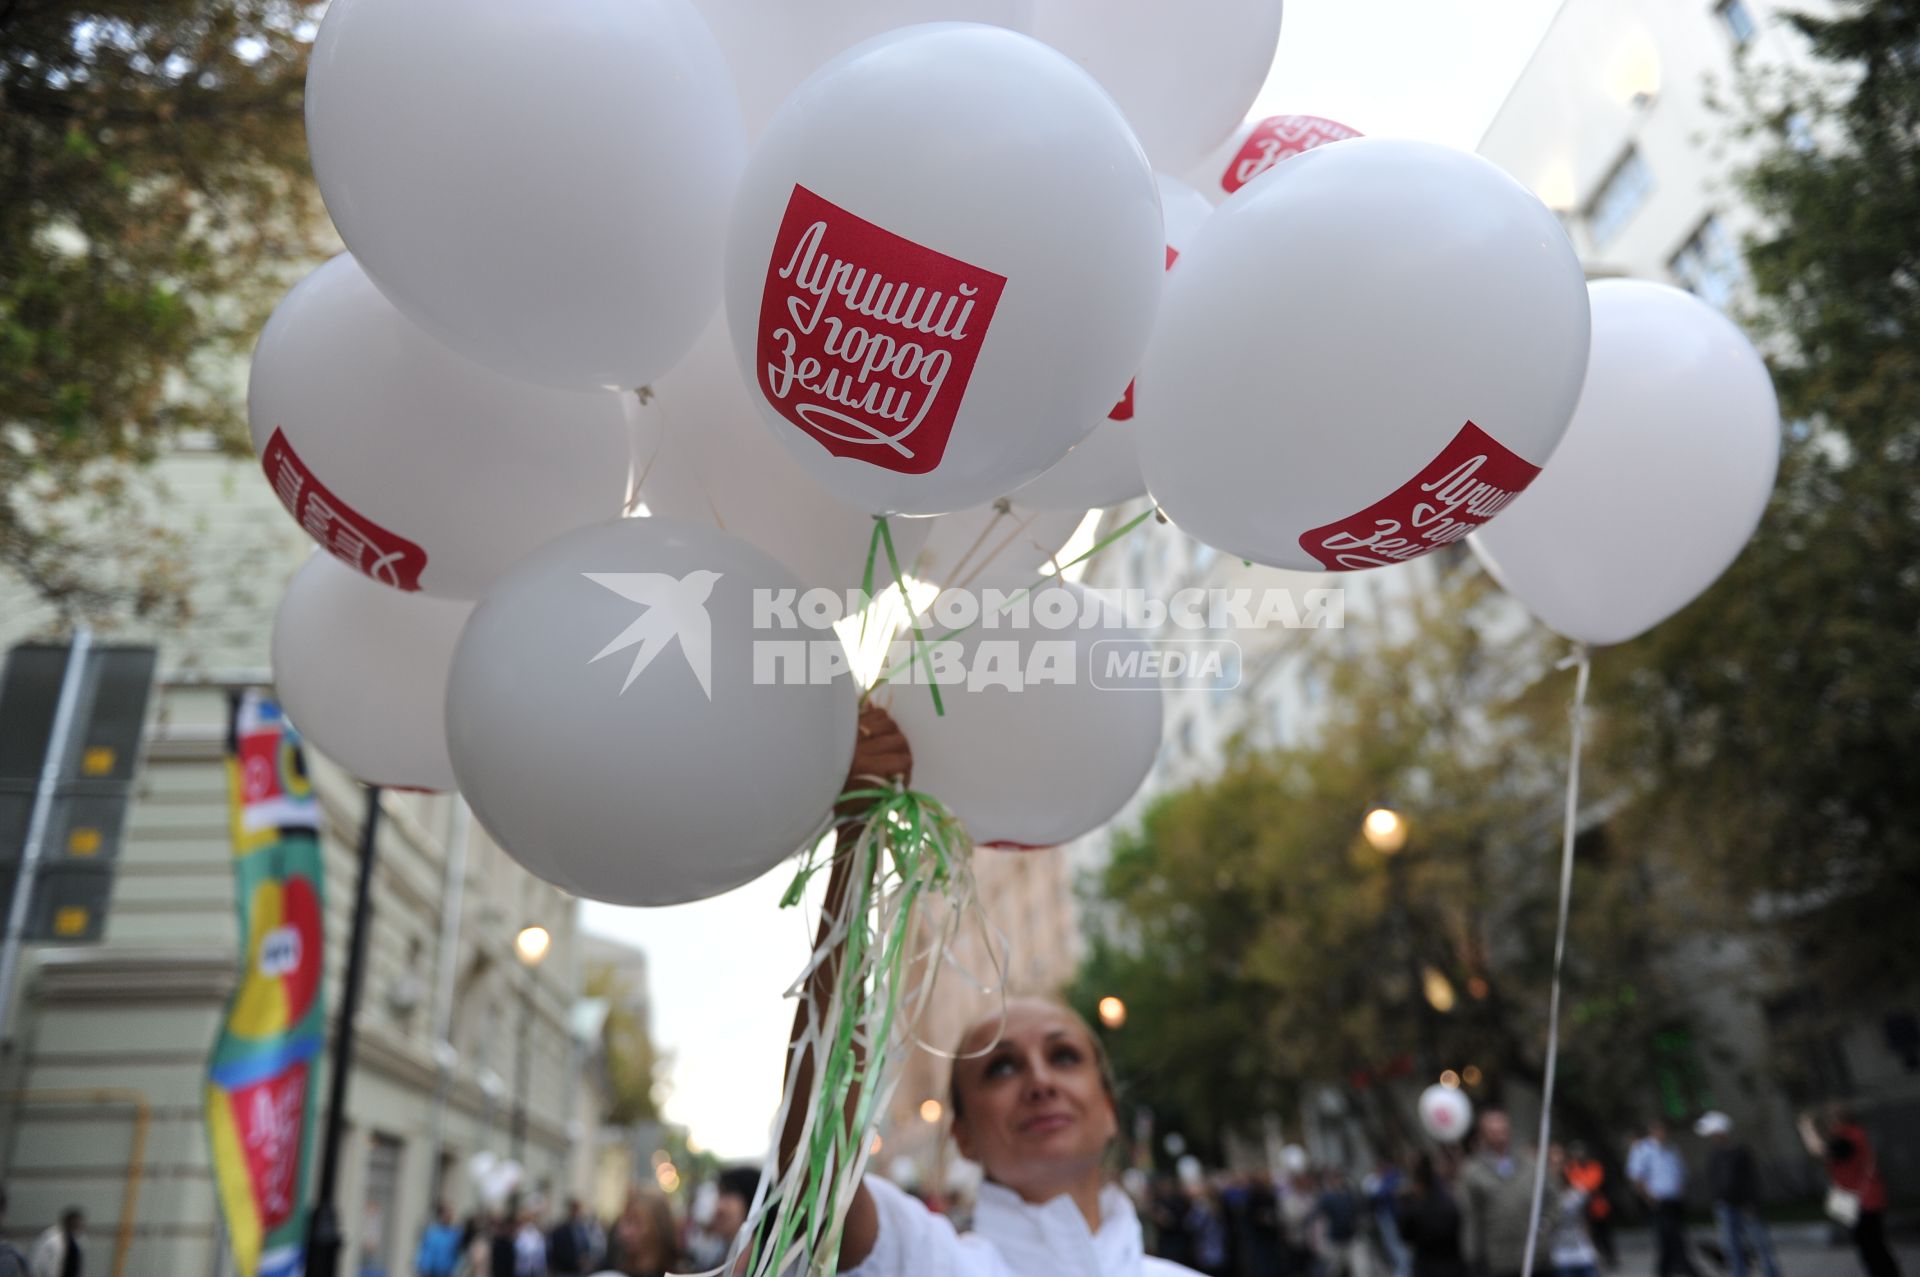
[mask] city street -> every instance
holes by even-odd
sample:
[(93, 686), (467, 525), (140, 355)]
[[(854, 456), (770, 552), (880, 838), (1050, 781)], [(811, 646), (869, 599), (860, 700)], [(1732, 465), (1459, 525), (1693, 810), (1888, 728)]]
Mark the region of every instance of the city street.
[[(0, 0), (0, 1277), (828, 1277), (1920, 1277), (1920, 645), (1920, 0)], [(1723, 1250), (1714, 1207), (1770, 1219), (1765, 1264)]]
[[(1857, 1254), (1849, 1243), (1832, 1244), (1824, 1224), (1793, 1224), (1774, 1227), (1772, 1234), (1782, 1277), (1861, 1277), (1863, 1271)], [(1621, 1277), (1658, 1277), (1651, 1231), (1633, 1230), (1618, 1235), (1620, 1265), (1615, 1271)], [(1701, 1277), (1715, 1277), (1728, 1271), (1713, 1262), (1720, 1249), (1716, 1233), (1702, 1225), (1689, 1228), (1690, 1254)], [(1896, 1238), (1894, 1248), (1904, 1273), (1920, 1273), (1920, 1240), (1910, 1235)]]

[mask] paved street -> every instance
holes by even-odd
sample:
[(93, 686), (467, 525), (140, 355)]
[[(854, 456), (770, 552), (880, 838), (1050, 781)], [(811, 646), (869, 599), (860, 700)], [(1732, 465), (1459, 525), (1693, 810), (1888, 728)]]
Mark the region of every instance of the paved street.
[[(1777, 1225), (1772, 1234), (1783, 1277), (1865, 1277), (1857, 1253), (1850, 1244), (1829, 1245), (1825, 1227), (1817, 1224)], [(1620, 1234), (1618, 1277), (1655, 1277), (1653, 1237), (1643, 1230)], [(1713, 1262), (1719, 1251), (1717, 1235), (1704, 1225), (1689, 1229), (1693, 1260), (1701, 1277), (1721, 1277), (1727, 1270)], [(1905, 1275), (1920, 1277), (1920, 1238), (1898, 1237), (1894, 1248)]]

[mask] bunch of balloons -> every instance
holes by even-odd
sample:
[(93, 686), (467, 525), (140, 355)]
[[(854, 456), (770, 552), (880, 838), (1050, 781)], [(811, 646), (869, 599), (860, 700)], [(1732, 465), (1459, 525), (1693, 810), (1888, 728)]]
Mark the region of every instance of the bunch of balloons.
[[(486, 829), (530, 870), (583, 897), (657, 905), (724, 892), (785, 858), (822, 828), (847, 772), (860, 694), (832, 624), (860, 614), (848, 590), (1029, 583), (1092, 509), (1149, 495), (1170, 520), (1210, 545), (1265, 565), (1339, 572), (1403, 562), (1476, 533), (1535, 480), (1572, 424), (1564, 482), (1619, 509), (1555, 498), (1520, 545), (1482, 544), (1505, 581), (1570, 633), (1604, 610), (1614, 637), (1700, 581), (1703, 560), (1672, 545), (1701, 476), (1772, 410), (1750, 349), (1722, 322), (1670, 298), (1593, 296), (1555, 215), (1486, 160), (1309, 116), (1245, 117), (1274, 57), (1282, 0), (813, 0), (333, 0), (313, 48), (306, 116), (316, 179), (348, 250), (292, 289), (260, 336), (248, 397), (255, 446), (280, 500), (324, 550), (291, 583), (273, 634), (276, 677), (290, 713), (317, 747), (371, 783), (462, 789)], [(911, 680), (891, 693), (935, 796), (947, 799), (981, 843), (1051, 846), (1110, 820), (1151, 769), (1162, 723), (1159, 694), (1105, 695), (1090, 679), (1095, 644), (1141, 641), (1122, 625), (1044, 634), (955, 637), (961, 664), (1000, 641), (1016, 661), (1063, 641), (1080, 677), (1019, 689), (962, 679), (936, 701)], [(1749, 446), (1707, 556), (1725, 563), (1751, 528), (1763, 465)], [(1622, 610), (1601, 581), (1630, 577), (1645, 596)], [(1670, 572), (1633, 565), (1641, 551), (1668, 551)]]

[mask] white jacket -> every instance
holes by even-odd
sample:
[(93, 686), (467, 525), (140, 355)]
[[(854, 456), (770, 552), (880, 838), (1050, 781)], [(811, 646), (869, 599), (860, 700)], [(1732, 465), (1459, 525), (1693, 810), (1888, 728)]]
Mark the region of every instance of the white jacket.
[(29, 1255), (29, 1270), (32, 1277), (62, 1277), (62, 1270), (66, 1259), (68, 1243), (65, 1234), (57, 1224), (39, 1234)]
[(1113, 1185), (1101, 1193), (1102, 1218), (1098, 1232), (1090, 1232), (1078, 1207), (1064, 1194), (1041, 1206), (1029, 1205), (1010, 1190), (992, 1183), (981, 1184), (972, 1233), (959, 1235), (948, 1218), (930, 1212), (921, 1202), (884, 1180), (871, 1175), (864, 1180), (876, 1206), (880, 1226), (874, 1249), (866, 1261), (841, 1277), (1175, 1277), (1192, 1271), (1172, 1262), (1145, 1255), (1139, 1219), (1129, 1198)]

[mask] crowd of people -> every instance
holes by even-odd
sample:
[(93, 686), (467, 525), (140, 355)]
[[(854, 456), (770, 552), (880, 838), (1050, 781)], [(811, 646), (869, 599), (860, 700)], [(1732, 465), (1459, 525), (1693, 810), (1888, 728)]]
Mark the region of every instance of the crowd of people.
[[(1473, 1137), (1463, 1149), (1423, 1152), (1403, 1163), (1383, 1159), (1363, 1175), (1303, 1163), (1277, 1176), (1265, 1172), (1148, 1178), (1130, 1173), (1122, 1179), (1143, 1224), (1149, 1253), (1213, 1277), (1520, 1277), (1524, 1270), (1535, 1166), (1533, 1149), (1516, 1146), (1507, 1114), (1492, 1108), (1481, 1114)], [(1665, 1121), (1653, 1120), (1625, 1151), (1623, 1183), (1613, 1184), (1602, 1161), (1578, 1141), (1549, 1147), (1545, 1198), (1532, 1271), (1560, 1277), (1596, 1277), (1619, 1270), (1614, 1224), (1624, 1214), (1648, 1224), (1655, 1244), (1654, 1277), (1705, 1277), (1692, 1255), (1702, 1251), (1728, 1277), (1783, 1277), (1770, 1235), (1759, 1213), (1758, 1166), (1726, 1115), (1715, 1112), (1694, 1125), (1706, 1142), (1705, 1187), (1718, 1229), (1714, 1242), (1688, 1240), (1689, 1169)], [(719, 1268), (747, 1218), (760, 1176), (751, 1168), (722, 1171), (699, 1209), (682, 1219), (664, 1193), (635, 1189), (620, 1214), (605, 1224), (571, 1201), (558, 1221), (544, 1221), (537, 1203), (475, 1216), (459, 1225), (444, 1208), (422, 1237), (414, 1267), (415, 1277), (646, 1277)], [(1840, 1193), (1858, 1198), (1855, 1214), (1834, 1218), (1853, 1235), (1867, 1277), (1900, 1277), (1884, 1232), (1885, 1191), (1867, 1137), (1849, 1113), (1836, 1108), (1824, 1122), (1804, 1121), (1802, 1135)], [(972, 1211), (967, 1197), (920, 1198), (966, 1232)]]
[[(89, 1268), (88, 1257), (91, 1244), (85, 1233), (85, 1214), (79, 1207), (68, 1207), (62, 1211), (57, 1221), (38, 1234), (25, 1252), (0, 1238), (0, 1277), (83, 1277), (99, 1268)], [(4, 1221), (8, 1198), (5, 1186), (0, 1184), (0, 1221)]]
[(721, 1266), (746, 1218), (759, 1182), (758, 1172), (748, 1167), (725, 1170), (714, 1181), (701, 1210), (682, 1218), (664, 1192), (635, 1187), (618, 1215), (604, 1222), (572, 1199), (557, 1220), (548, 1219), (539, 1199), (527, 1199), (498, 1210), (477, 1212), (462, 1223), (443, 1205), (423, 1232), (414, 1259), (414, 1277), (660, 1277), (665, 1273), (709, 1270)]
[[(1636, 1199), (1657, 1237), (1656, 1277), (1697, 1277), (1686, 1238), (1688, 1167), (1662, 1121), (1651, 1122), (1625, 1156), (1623, 1185), (1609, 1185), (1606, 1162), (1578, 1145), (1537, 1150), (1517, 1145), (1505, 1112), (1484, 1109), (1468, 1144), (1427, 1150), (1403, 1167), (1382, 1163), (1355, 1183), (1343, 1169), (1296, 1162), (1281, 1175), (1187, 1176), (1151, 1184), (1134, 1175), (1116, 1187), (1108, 1171), (1122, 1132), (1115, 1084), (1102, 1040), (1072, 1008), (1045, 998), (1012, 998), (968, 1027), (956, 1042), (946, 1104), (953, 1147), (984, 1175), (967, 1217), (869, 1173), (855, 1185), (838, 1234), (838, 1255), (818, 1257), (846, 1277), (1306, 1277), (1595, 1277), (1614, 1268), (1613, 1212)], [(719, 1266), (743, 1223), (758, 1183), (745, 1171), (701, 1230), (677, 1230), (662, 1198), (637, 1193), (604, 1236), (575, 1206), (558, 1226), (544, 1231), (535, 1212), (474, 1226), (451, 1248), (473, 1275), (512, 1277), (603, 1271), (630, 1276)], [(1869, 1277), (1900, 1277), (1883, 1232), (1887, 1195), (1871, 1143), (1852, 1115), (1836, 1108), (1823, 1123), (1803, 1120), (1802, 1137), (1831, 1182), (1827, 1214), (1849, 1229)], [(1766, 1277), (1781, 1277), (1769, 1236), (1757, 1212), (1757, 1170), (1725, 1115), (1714, 1113), (1695, 1128), (1712, 1145), (1707, 1174), (1730, 1277), (1743, 1277), (1749, 1248)], [(870, 705), (861, 716), (847, 791), (860, 791), (862, 778), (905, 786), (913, 773), (911, 748), (886, 712)], [(795, 1094), (809, 1094), (815, 1062), (806, 1032), (829, 1004), (841, 973), (837, 947), (818, 961), (798, 1000), (788, 1080)], [(849, 897), (853, 855), (833, 861), (817, 946), (827, 946), (831, 916)], [(781, 1132), (774, 1161), (786, 1174), (799, 1152), (804, 1113), (796, 1107)], [(1532, 1208), (1537, 1178), (1544, 1174), (1545, 1193), (1537, 1233)], [(857, 818), (838, 832), (841, 845), (860, 839)], [(422, 1270), (419, 1277), (454, 1277), (446, 1269)]]
[[(1536, 1151), (1515, 1147), (1507, 1114), (1492, 1108), (1482, 1113), (1472, 1140), (1463, 1149), (1421, 1153), (1404, 1165), (1384, 1160), (1356, 1182), (1341, 1168), (1300, 1165), (1288, 1174), (1219, 1174), (1185, 1182), (1170, 1175), (1134, 1190), (1153, 1253), (1214, 1277), (1519, 1277), (1525, 1270)], [(1783, 1277), (1771, 1237), (1759, 1210), (1759, 1168), (1725, 1113), (1711, 1112), (1694, 1126), (1707, 1143), (1705, 1186), (1717, 1227), (1714, 1239), (1689, 1245), (1688, 1166), (1664, 1120), (1651, 1121), (1625, 1152), (1623, 1184), (1612, 1185), (1602, 1161), (1580, 1142), (1551, 1145), (1532, 1272), (1565, 1277), (1595, 1277), (1618, 1270), (1614, 1222), (1625, 1211), (1646, 1222), (1655, 1242), (1654, 1277), (1703, 1277), (1691, 1254), (1701, 1250), (1726, 1277)], [(1885, 1238), (1886, 1191), (1868, 1138), (1850, 1113), (1836, 1106), (1821, 1123), (1805, 1116), (1800, 1125), (1809, 1152), (1824, 1163), (1831, 1186), (1827, 1214), (1854, 1242), (1867, 1277), (1899, 1277), (1900, 1269)]]

